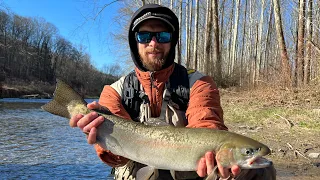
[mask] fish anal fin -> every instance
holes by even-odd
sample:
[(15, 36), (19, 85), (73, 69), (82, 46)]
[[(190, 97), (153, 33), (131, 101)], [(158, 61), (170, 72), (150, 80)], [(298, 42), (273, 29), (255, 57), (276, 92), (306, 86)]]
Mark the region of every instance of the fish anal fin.
[(157, 178), (158, 176), (158, 170), (153, 167), (149, 166), (146, 166), (138, 170), (136, 176), (136, 180), (152, 180)]

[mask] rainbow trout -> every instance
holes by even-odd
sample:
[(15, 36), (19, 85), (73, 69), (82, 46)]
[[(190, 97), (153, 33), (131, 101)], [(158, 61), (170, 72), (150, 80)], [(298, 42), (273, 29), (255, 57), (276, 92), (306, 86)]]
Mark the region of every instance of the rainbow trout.
[[(271, 162), (262, 157), (270, 153), (270, 149), (265, 145), (255, 140), (238, 134), (227, 131), (201, 128), (190, 128), (167, 126), (151, 126), (118, 117), (109, 113), (99, 113), (106, 119), (97, 129), (97, 143), (102, 147), (109, 150), (113, 153), (157, 169), (165, 169), (177, 171), (195, 171), (199, 160), (207, 151), (213, 151), (216, 155), (216, 157), (224, 167), (230, 167), (234, 164), (246, 169), (250, 168), (263, 168), (271, 165)], [(87, 108), (86, 103), (82, 97), (69, 86), (61, 80), (57, 80), (56, 88), (53, 100), (41, 107), (45, 110), (56, 115), (70, 119), (71, 116), (78, 114), (86, 114), (92, 111)]]

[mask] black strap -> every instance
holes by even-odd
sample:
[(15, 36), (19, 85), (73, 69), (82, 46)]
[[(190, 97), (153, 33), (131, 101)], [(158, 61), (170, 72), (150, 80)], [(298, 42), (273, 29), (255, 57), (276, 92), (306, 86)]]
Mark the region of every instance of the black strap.
[(134, 121), (138, 121), (137, 118), (139, 116), (140, 108), (140, 104), (144, 101), (148, 101), (148, 97), (143, 92), (140, 88), (140, 83), (137, 78), (134, 70), (132, 72), (128, 74), (125, 78), (123, 86), (122, 103), (124, 107), (128, 113)]
[(188, 105), (190, 93), (190, 89), (189, 82), (188, 73), (186, 68), (178, 64), (175, 64), (175, 67), (173, 72), (169, 80), (169, 87), (167, 87), (171, 94), (171, 100), (175, 103), (179, 105), (179, 109), (185, 112), (188, 106)]

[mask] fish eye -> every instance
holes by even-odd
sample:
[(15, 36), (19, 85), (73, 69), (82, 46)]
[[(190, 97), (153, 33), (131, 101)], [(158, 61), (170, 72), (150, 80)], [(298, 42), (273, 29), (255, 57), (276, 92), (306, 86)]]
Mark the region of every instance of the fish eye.
[(251, 148), (247, 148), (243, 150), (243, 154), (248, 155), (252, 155), (254, 152), (255, 151)]

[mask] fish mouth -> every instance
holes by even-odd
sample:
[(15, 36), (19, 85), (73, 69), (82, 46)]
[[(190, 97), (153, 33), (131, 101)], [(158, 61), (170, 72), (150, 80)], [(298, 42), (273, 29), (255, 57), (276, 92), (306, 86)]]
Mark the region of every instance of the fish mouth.
[(241, 166), (245, 169), (255, 169), (268, 167), (272, 165), (272, 161), (269, 160), (260, 156), (254, 156), (250, 158), (245, 161), (245, 163)]

